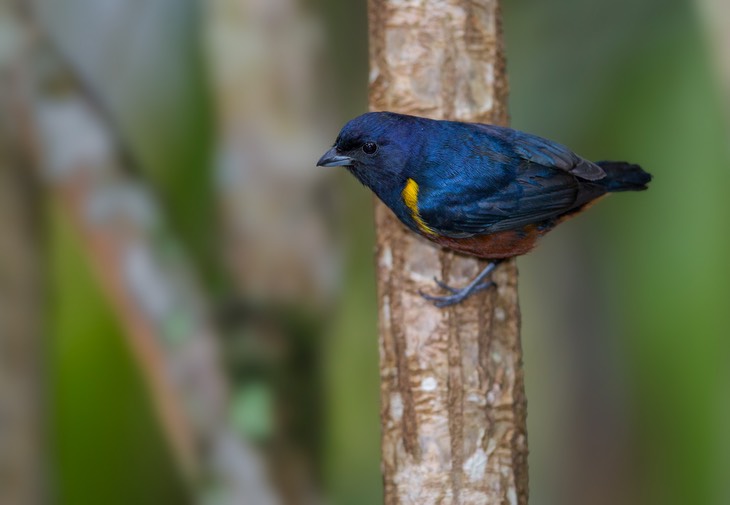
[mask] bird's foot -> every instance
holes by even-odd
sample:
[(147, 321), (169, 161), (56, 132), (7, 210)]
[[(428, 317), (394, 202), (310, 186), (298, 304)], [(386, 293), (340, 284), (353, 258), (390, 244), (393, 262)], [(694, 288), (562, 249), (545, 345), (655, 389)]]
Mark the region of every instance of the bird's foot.
[(454, 288), (442, 281), (436, 278), (433, 279), (439, 287), (451, 293), (451, 295), (443, 296), (439, 296), (429, 295), (423, 292), (419, 292), (422, 297), (432, 302), (437, 307), (441, 308), (457, 304), (463, 301), (475, 293), (486, 289), (494, 285), (494, 282), (490, 280), (484, 280), (496, 267), (498, 262), (492, 262), (485, 267), (468, 285), (460, 289)]
[(438, 286), (451, 293), (451, 295), (441, 296), (430, 295), (421, 291), (420, 294), (423, 298), (432, 302), (437, 307), (442, 308), (460, 303), (475, 293), (485, 290), (494, 285), (494, 281), (488, 281), (472, 286), (470, 285), (460, 289), (452, 287), (437, 279), (434, 279)]

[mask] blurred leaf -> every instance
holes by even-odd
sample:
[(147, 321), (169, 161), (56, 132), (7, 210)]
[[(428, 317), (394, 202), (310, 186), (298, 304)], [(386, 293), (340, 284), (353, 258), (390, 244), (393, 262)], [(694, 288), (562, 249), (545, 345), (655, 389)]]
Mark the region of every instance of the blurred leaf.
[(53, 426), (55, 446), (55, 502), (74, 505), (187, 503), (179, 477), (174, 471), (170, 455), (153, 416), (150, 403), (118, 324), (91, 276), (87, 259), (67, 221), (60, 218), (60, 209), (51, 207), (51, 269), (53, 320), (50, 360), (53, 391)]
[(273, 434), (274, 428), (273, 423), (273, 401), (271, 387), (264, 383), (251, 382), (241, 386), (235, 396), (232, 403), (232, 414), (234, 426), (249, 439), (260, 441), (266, 440)]

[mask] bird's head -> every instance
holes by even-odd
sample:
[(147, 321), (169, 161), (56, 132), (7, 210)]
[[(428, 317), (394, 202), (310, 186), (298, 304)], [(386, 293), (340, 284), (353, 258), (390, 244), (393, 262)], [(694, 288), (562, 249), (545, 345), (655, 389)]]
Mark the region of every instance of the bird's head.
[(332, 148), (321, 157), (316, 165), (325, 167), (344, 166), (363, 183), (382, 198), (386, 197), (388, 192), (402, 187), (402, 183), (408, 176), (405, 172), (407, 168), (409, 156), (420, 147), (413, 133), (419, 118), (386, 112), (370, 112), (362, 115), (350, 121), (343, 127)]

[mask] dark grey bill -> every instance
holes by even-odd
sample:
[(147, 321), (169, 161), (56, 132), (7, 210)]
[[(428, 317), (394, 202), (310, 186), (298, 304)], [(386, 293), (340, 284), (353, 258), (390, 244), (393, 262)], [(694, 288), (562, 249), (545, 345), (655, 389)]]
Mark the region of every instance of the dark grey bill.
[(337, 152), (336, 148), (333, 147), (321, 157), (317, 163), (317, 166), (327, 167), (342, 166), (348, 166), (353, 164), (353, 159), (347, 156), (342, 155)]

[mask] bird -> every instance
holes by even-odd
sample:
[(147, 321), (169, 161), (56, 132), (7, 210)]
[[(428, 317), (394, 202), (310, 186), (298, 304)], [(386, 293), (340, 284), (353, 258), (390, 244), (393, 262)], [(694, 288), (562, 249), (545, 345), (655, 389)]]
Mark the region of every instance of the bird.
[(365, 113), (347, 122), (338, 135), (333, 146), (316, 163), (322, 167), (344, 167), (383, 202), (407, 228), (430, 241), (457, 252), (489, 260), (489, 264), (464, 288), (455, 288), (435, 278), (437, 285), (448, 293), (445, 297), (419, 293), (440, 308), (454, 305), (493, 285), (489, 277), (500, 261), (525, 254), (534, 248), (539, 239), (563, 221), (585, 210), (607, 193), (645, 190), (653, 177), (636, 164), (613, 161), (587, 161), (563, 145), (535, 135), (510, 128), (488, 124), (441, 120), (383, 111)]

